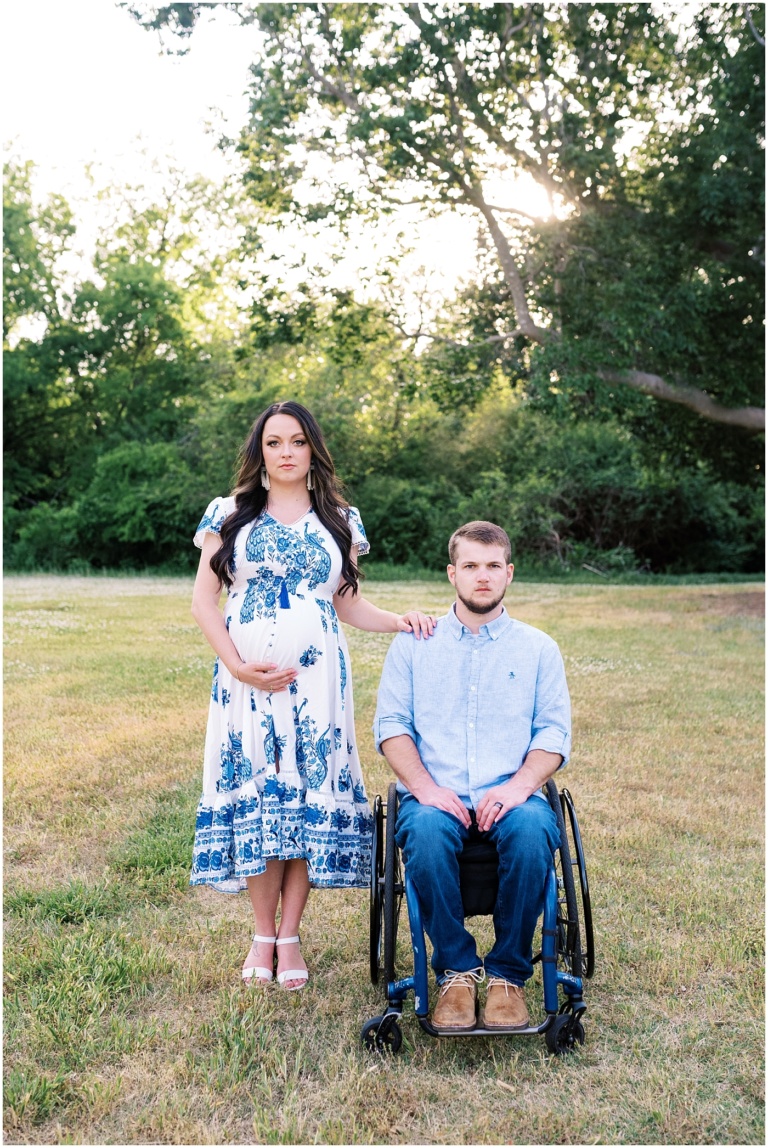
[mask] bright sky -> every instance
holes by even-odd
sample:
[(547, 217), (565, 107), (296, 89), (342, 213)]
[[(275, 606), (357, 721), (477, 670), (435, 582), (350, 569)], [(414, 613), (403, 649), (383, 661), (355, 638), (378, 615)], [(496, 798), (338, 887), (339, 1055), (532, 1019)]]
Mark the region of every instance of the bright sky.
[(233, 15), (222, 9), (195, 37), (192, 51), (182, 58), (162, 55), (157, 35), (144, 30), (112, 0), (25, 0), (4, 5), (0, 21), (4, 46), (2, 69), (3, 136), (40, 167), (40, 188), (82, 191), (84, 164), (97, 160), (126, 181), (137, 176), (136, 154), (142, 143), (153, 156), (171, 155), (182, 167), (214, 176), (224, 171), (225, 160), (215, 150), (215, 137), (205, 132), (206, 121), (221, 119), (212, 109), (219, 109), (235, 124), (243, 121), (247, 106), (244, 93), (255, 34), (253, 27), (236, 27)]

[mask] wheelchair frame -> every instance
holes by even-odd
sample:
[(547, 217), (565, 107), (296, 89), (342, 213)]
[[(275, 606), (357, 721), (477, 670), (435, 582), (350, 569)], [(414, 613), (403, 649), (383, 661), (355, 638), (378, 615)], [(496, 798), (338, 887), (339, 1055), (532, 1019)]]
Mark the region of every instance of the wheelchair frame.
[[(591, 904), (584, 852), (572, 797), (567, 789), (559, 791), (551, 778), (543, 789), (557, 820), (561, 840), (546, 878), (540, 952), (532, 960), (542, 966), (545, 1019), (541, 1024), (513, 1030), (500, 1030), (477, 1027), (466, 1032), (446, 1033), (433, 1028), (429, 1012), (429, 970), (419, 897), (407, 873), (403, 874), (400, 853), (394, 840), (398, 795), (395, 782), (389, 785), (386, 806), (378, 794), (373, 802), (374, 824), (371, 864), (370, 907), (370, 974), (373, 985), (384, 979), (387, 1006), (385, 1012), (366, 1022), (361, 1031), (361, 1040), (368, 1050), (397, 1052), (403, 1040), (400, 1025), (404, 1003), (411, 990), (414, 994), (414, 1012), (423, 1030), (433, 1037), (524, 1036), (543, 1034), (550, 1053), (561, 1055), (584, 1043), (584, 1017), (583, 981), (594, 973), (594, 944)], [(396, 977), (397, 935), (402, 898), (406, 898), (413, 954), (413, 975), (400, 979)], [(468, 911), (465, 898), (465, 916), (487, 913), (487, 909)]]

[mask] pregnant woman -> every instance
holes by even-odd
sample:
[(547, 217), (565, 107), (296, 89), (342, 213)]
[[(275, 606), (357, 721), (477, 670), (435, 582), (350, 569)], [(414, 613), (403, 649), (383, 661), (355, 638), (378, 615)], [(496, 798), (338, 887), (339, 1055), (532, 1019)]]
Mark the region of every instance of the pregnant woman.
[[(299, 926), (311, 887), (366, 887), (369, 881), (372, 816), (365, 792), (356, 744), (349, 656), (340, 620), (370, 632), (406, 631), (428, 639), (436, 620), (415, 610), (400, 616), (378, 608), (359, 594), (357, 557), (370, 549), (359, 514), (342, 499), (332, 460), (317, 422), (303, 405), (290, 401), (273, 404), (258, 417), (241, 451), (239, 472), (233, 494), (210, 502), (194, 538), (202, 552), (193, 594), (193, 615), (216, 654), (206, 739), (202, 798), (198, 808), (191, 884), (208, 884), (224, 892), (249, 891), (256, 929), (241, 975), (247, 983), (269, 984), (277, 967), (277, 981), (288, 990), (301, 989), (309, 977), (299, 946)], [(223, 615), (218, 605), (224, 587), (227, 593)]]

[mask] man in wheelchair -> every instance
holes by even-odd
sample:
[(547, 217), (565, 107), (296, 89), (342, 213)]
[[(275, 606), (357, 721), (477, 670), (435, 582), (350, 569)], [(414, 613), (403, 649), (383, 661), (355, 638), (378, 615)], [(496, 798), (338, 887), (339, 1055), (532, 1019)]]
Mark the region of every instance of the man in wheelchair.
[[(475, 1028), (478, 985), (488, 976), (487, 997), (481, 1027), (506, 1031), (530, 1025), (522, 987), (532, 974), (532, 940), (544, 900), (545, 878), (559, 840), (558, 822), (540, 788), (567, 761), (570, 748), (570, 704), (562, 659), (556, 643), (545, 633), (510, 617), (502, 602), (514, 574), (507, 532), (490, 522), (474, 521), (459, 528), (450, 538), (448, 576), (457, 598), (427, 643), (405, 632), (394, 637), (383, 668), (374, 727), (376, 743), (397, 776), (400, 796), (395, 838), (421, 903), (425, 930), (433, 945), (432, 964), (440, 990), (432, 1021), (434, 1028), (451, 1034)], [(479, 839), (490, 841), (497, 848), (499, 885), (493, 916), (495, 944), (481, 961), (473, 935), (465, 928), (458, 859), (465, 845)]]

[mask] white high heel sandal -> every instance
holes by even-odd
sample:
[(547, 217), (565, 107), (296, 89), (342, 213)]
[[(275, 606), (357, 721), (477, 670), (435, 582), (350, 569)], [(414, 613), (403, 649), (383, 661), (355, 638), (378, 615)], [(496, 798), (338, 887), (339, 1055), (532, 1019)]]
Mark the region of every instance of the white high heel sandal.
[[(273, 980), (273, 969), (264, 967), (254, 966), (243, 968), (241, 972), (242, 979), (250, 984), (257, 978), (268, 983)], [(277, 937), (266, 937), (253, 934), (252, 941), (258, 943), (276, 943)]]
[[(308, 970), (304, 969), (297, 970), (287, 970), (277, 974), (277, 982), (287, 991), (297, 991), (303, 988), (306, 984), (309, 978)], [(292, 943), (300, 943), (300, 938), (297, 934), (297, 936), (285, 938), (277, 938), (276, 943), (277, 946)], [(285, 982), (290, 980), (301, 980), (300, 984), (292, 986), (287, 985)]]

